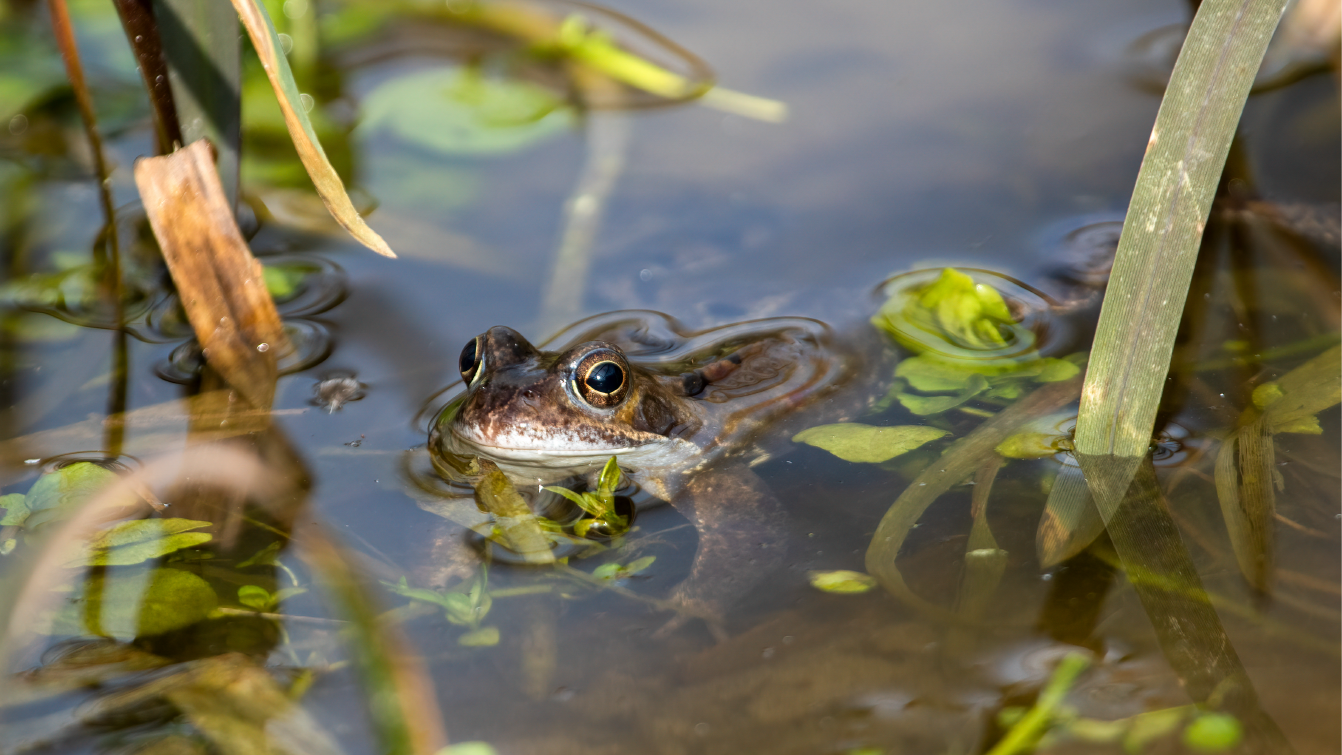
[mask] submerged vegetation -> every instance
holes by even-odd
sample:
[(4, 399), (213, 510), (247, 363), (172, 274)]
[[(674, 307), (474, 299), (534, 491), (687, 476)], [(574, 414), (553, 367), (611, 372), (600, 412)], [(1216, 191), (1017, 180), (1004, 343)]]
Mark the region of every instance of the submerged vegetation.
[[(718, 614), (677, 591), (691, 580), (739, 581), (736, 602), (762, 601), (746, 573), (704, 573), (693, 552), (716, 547), (698, 520), (668, 524), (612, 456), (598, 471), (554, 485), (510, 477), (487, 458), (441, 458), (404, 434), (337, 438), (327, 425), (287, 426), (306, 412), (335, 421), (378, 387), (342, 370), (316, 373), (341, 342), (326, 317), (361, 285), (309, 249), (337, 243), (332, 224), (383, 256), (425, 232), (454, 266), (440, 286), (452, 290), (460, 272), (515, 273), (453, 228), (394, 212), (453, 205), (478, 188), (459, 161), (529, 159), (526, 150), (584, 129), (590, 154), (564, 211), (541, 320), (576, 313), (599, 269), (595, 236), (628, 151), (622, 111), (697, 102), (739, 118), (782, 123), (786, 105), (718, 87), (708, 65), (659, 33), (609, 9), (577, 3), (206, 0), (49, 0), (51, 38), (32, 3), (8, 2), (0, 19), (0, 106), (11, 137), (0, 173), (6, 195), (0, 349), (8, 398), (0, 529), (0, 755), (43, 749), (143, 753), (493, 753), (495, 745), (454, 739), (502, 736), (520, 719), (518, 742), (541, 751), (633, 751), (649, 741), (705, 742), (744, 719), (785, 739), (804, 716), (824, 715), (792, 744), (838, 752), (1053, 752), (1079, 746), (1119, 751), (1288, 752), (1300, 734), (1264, 703), (1235, 643), (1258, 631), (1318, 662), (1336, 662), (1337, 576), (1281, 566), (1282, 535), (1325, 544), (1335, 558), (1336, 408), (1342, 397), (1336, 289), (1337, 243), (1257, 198), (1236, 127), (1284, 1), (1203, 1), (1171, 77), (1108, 276), (1072, 260), (1037, 288), (1000, 272), (943, 264), (894, 276), (841, 348), (865, 349), (867, 371), (846, 403), (830, 394), (783, 424), (794, 443), (771, 447), (767, 422), (746, 416), (714, 471), (760, 468), (787, 482), (807, 531), (770, 521), (736, 567), (769, 566), (773, 532), (790, 532), (793, 560), (773, 577), (796, 607), (731, 634)], [(737, 370), (747, 331), (733, 331), (700, 360), (646, 327), (630, 341), (680, 370), (688, 398)], [(1130, 671), (1100, 628), (1105, 609), (1136, 625), (1142, 674), (1173, 680), (1157, 694), (1097, 705)], [(419, 503), (413, 540), (330, 520), (330, 512), (371, 508), (359, 497), (376, 488)], [(74, 250), (59, 232), (51, 182), (92, 189), (102, 212), (91, 250)], [(877, 502), (854, 514), (825, 486), (784, 468), (796, 459), (875, 482)], [(390, 148), (394, 188), (375, 200), (355, 181), (356, 143)], [(96, 329), (112, 335), (104, 366), (46, 361)], [(1049, 646), (1041, 666), (1001, 685), (983, 667), (1016, 663), (1020, 636)], [(356, 116), (341, 75), (388, 56), (406, 67), (361, 81)], [(1008, 605), (1038, 573), (1053, 584), (1038, 619)], [(1286, 261), (1247, 259), (1253, 234), (1283, 237)], [(308, 371), (319, 381), (297, 401), (282, 377)], [(136, 153), (131, 187), (108, 140)], [(788, 368), (769, 362), (741, 380), (772, 380)], [(370, 212), (390, 196), (404, 201), (383, 220)], [(1305, 619), (1297, 626), (1270, 613), (1273, 605)], [(802, 402), (800, 388), (763, 403)], [(674, 684), (655, 669), (675, 656)], [(240, 56), (235, 17), (252, 45)], [(1064, 281), (1087, 296), (1053, 296)], [(153, 370), (132, 358), (154, 348)], [(630, 653), (629, 636), (654, 649)]]

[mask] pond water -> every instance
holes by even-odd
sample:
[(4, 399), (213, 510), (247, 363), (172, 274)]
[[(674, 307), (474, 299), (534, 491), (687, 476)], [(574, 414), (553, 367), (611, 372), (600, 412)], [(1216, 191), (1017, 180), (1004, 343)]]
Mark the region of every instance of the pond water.
[[(1057, 461), (1009, 461), (995, 481), (988, 516), (1006, 565), (979, 621), (953, 628), (880, 590), (836, 595), (810, 586), (810, 571), (861, 570), (876, 523), (919, 471), (910, 465), (851, 463), (789, 438), (820, 423), (922, 424), (905, 409), (867, 410), (890, 387), (896, 347), (869, 324), (889, 275), (950, 265), (990, 270), (1064, 298), (1061, 270), (1074, 270), (1121, 221), (1160, 99), (1148, 80), (1164, 63), (1147, 42), (1188, 19), (1185, 3), (986, 0), (930, 4), (626, 2), (615, 6), (711, 64), (722, 86), (787, 103), (787, 120), (773, 123), (698, 105), (547, 115), (510, 144), (453, 142), (448, 115), (414, 93), (459, 80), (464, 34), (409, 9), (373, 30), (370, 5), (290, 1), (283, 6), (325, 145), (367, 218), (401, 257), (381, 259), (343, 235), (326, 216), (276, 126), (264, 88), (247, 88), (242, 186), (253, 252), (300, 283), (279, 310), (309, 343), (303, 362), (277, 384), (275, 424), (306, 492), (301, 508), (231, 520), (233, 545), (197, 567), (232, 613), (118, 646), (144, 654), (51, 696), (6, 700), (0, 752), (135, 752), (173, 734), (193, 752), (236, 752), (202, 729), (201, 706), (149, 695), (118, 709), (106, 690), (129, 697), (150, 680), (237, 650), (288, 682), (303, 677), (302, 708), (338, 752), (383, 752), (349, 619), (342, 602), (319, 589), (320, 569), (282, 547), (276, 566), (238, 566), (271, 543), (317, 527), (330, 532), (379, 610), (396, 609), (393, 653), (432, 684), (419, 702), (440, 715), (451, 742), (485, 741), (500, 753), (981, 752), (1002, 736), (1002, 711), (1030, 705), (1070, 648), (1091, 650), (1094, 663), (1066, 697), (1080, 717), (1110, 721), (1190, 703), (1107, 540), (1060, 566), (1040, 568), (1034, 538)], [(636, 496), (637, 527), (624, 549), (570, 562), (579, 571), (654, 555), (652, 565), (605, 588), (529, 566), (490, 565), (488, 614), (457, 621), (387, 585), (465, 590), (482, 574), (480, 552), (460, 526), (435, 515), (426, 440), (432, 415), (455, 393), (462, 347), (491, 326), (508, 325), (538, 344), (583, 317), (624, 309), (657, 310), (697, 331), (764, 317), (796, 316), (826, 322), (866, 365), (845, 387), (766, 432), (753, 471), (781, 502), (786, 562), (726, 607), (717, 635), (701, 620), (659, 633), (673, 614), (654, 606), (687, 578), (704, 533), (673, 508)], [(1339, 410), (1320, 413), (1321, 433), (1280, 436), (1275, 589), (1265, 596), (1245, 586), (1222, 520), (1213, 480), (1218, 432), (1233, 426), (1254, 385), (1276, 378), (1327, 348), (1338, 331), (1339, 104), (1336, 79), (1323, 72), (1250, 98), (1234, 159), (1256, 195), (1215, 211), (1179, 348), (1155, 467), (1176, 521), (1266, 713), (1299, 753), (1339, 752)], [(132, 422), (119, 441), (101, 421), (112, 410), (148, 410), (193, 392), (187, 326), (175, 321), (166, 275), (135, 236), (141, 216), (131, 167), (153, 150), (147, 104), (110, 3), (70, 3), (104, 132), (127, 269), (139, 266), (129, 337), (116, 335), (83, 273), (104, 224), (88, 149), (68, 90), (51, 89), (63, 76), (42, 8), (6, 4), (4, 55), (29, 67), (0, 147), (5, 301), (0, 332), (3, 493), (26, 493), (56, 456), (105, 457), (114, 442), (133, 468), (186, 444), (186, 420)], [(967, 486), (938, 499), (905, 543), (900, 565), (914, 591), (938, 606), (955, 607), (974, 519)], [(77, 631), (10, 639), (7, 674), (59, 666)], [(585, 261), (555, 261), (573, 211), (600, 208)], [(1056, 357), (1085, 350), (1095, 307), (1060, 315)], [(268, 589), (307, 587), (253, 617), (231, 592), (250, 580)], [(1038, 752), (1122, 751), (1062, 731)], [(348, 376), (363, 385), (338, 408), (318, 394), (318, 382)], [(1180, 752), (1177, 731), (1140, 745), (1145, 751)], [(1283, 347), (1281, 355), (1247, 367), (1232, 356)], [(945, 424), (961, 436), (980, 419), (967, 413)], [(128, 370), (124, 391), (109, 370), (122, 353)], [(5, 598), (19, 601), (13, 567)]]

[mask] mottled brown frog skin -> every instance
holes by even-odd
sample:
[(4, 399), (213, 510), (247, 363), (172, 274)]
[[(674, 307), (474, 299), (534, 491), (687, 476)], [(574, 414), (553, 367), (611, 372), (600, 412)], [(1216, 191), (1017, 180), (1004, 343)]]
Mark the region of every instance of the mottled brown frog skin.
[[(628, 476), (658, 497), (668, 501), (698, 528), (700, 545), (690, 575), (680, 584), (672, 598), (690, 613), (717, 617), (727, 602), (741, 596), (784, 559), (783, 516), (768, 489), (744, 464), (732, 463), (769, 423), (834, 388), (853, 366), (834, 356), (828, 329), (818, 322), (798, 319), (763, 321), (705, 333), (686, 333), (670, 320), (650, 313), (612, 314), (569, 330), (575, 335), (560, 351), (539, 351), (512, 329), (495, 326), (466, 345), (460, 360), (467, 393), (442, 413), (429, 437), (434, 452), (487, 458), (499, 465), (519, 486), (548, 484), (577, 475), (594, 475), (614, 454)], [(656, 358), (646, 359), (648, 332), (656, 329), (682, 344), (665, 344)]]

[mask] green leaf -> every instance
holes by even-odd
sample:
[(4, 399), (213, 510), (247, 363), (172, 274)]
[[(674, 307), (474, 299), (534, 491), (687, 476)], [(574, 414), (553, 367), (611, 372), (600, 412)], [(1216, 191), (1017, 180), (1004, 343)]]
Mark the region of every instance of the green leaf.
[(263, 5), (256, 0), (232, 0), (270, 82), (283, 115), (291, 139), (302, 162), (333, 218), (357, 240), (383, 256), (395, 257), (394, 253), (382, 238), (367, 225), (354, 207), (339, 176), (327, 157), (313, 128), (277, 33)]
[(281, 548), (281, 542), (276, 540), (249, 558), (238, 564), (238, 568), (246, 568), (252, 566), (275, 566), (279, 564), (279, 560), (278, 556)]
[(855, 423), (842, 423), (813, 427), (796, 434), (791, 440), (809, 444), (827, 451), (847, 461), (863, 463), (880, 463), (913, 450), (931, 441), (947, 435), (948, 431), (926, 426), (907, 426), (877, 427)]
[(270, 296), (278, 302), (293, 296), (306, 276), (304, 270), (274, 265), (264, 265), (263, 270), (263, 281)]
[[(1250, 87), (1288, 0), (1205, 0), (1198, 7), (1160, 105), (1125, 218), (1097, 328), (1081, 402), (1076, 441), (1079, 458), (1107, 456), (1132, 460), (1146, 456), (1203, 233)], [(1113, 472), (1101, 480), (1086, 471), (1102, 514), (1127, 491), (1137, 466), (1112, 464)]]
[(559, 494), (575, 504), (584, 511), (594, 516), (599, 516), (603, 513), (599, 501), (589, 494), (580, 493), (564, 488), (557, 486), (544, 486), (545, 490)]
[(0, 526), (22, 526), (30, 513), (26, 503), (26, 496), (17, 492), (0, 496), (0, 507), (5, 508), (5, 515), (0, 520)]
[(1050, 457), (1058, 453), (1060, 449), (1055, 445), (1060, 437), (1056, 433), (1034, 432), (1022, 432), (1010, 436), (995, 448), (996, 452), (1005, 458), (1022, 459), (1030, 459)]
[(500, 632), (498, 628), (494, 626), (487, 626), (472, 631), (465, 634), (458, 638), (458, 644), (470, 647), (483, 647), (494, 646), (498, 644), (500, 640)]
[(212, 522), (173, 518), (163, 519), (146, 519), (121, 523), (98, 534), (86, 544), (80, 553), (64, 562), (66, 567), (133, 565), (211, 541), (213, 536), (209, 533), (190, 532), (190, 530), (212, 526)]
[(254, 585), (243, 585), (238, 590), (238, 599), (241, 604), (262, 612), (269, 611), (275, 604), (275, 598), (267, 589)]
[(642, 572), (652, 565), (656, 561), (656, 556), (646, 556), (635, 560), (629, 564), (624, 568), (624, 572), (629, 575), (633, 575)]
[(977, 373), (963, 366), (920, 356), (902, 360), (898, 365), (895, 372), (896, 377), (906, 380), (911, 387), (917, 390), (927, 392), (938, 392), (959, 391), (965, 389), (970, 379)]
[(374, 89), (362, 102), (363, 119), (359, 130), (386, 129), (408, 142), (432, 151), (447, 154), (487, 155), (514, 152), (545, 138), (570, 129), (574, 122), (573, 113), (558, 96), (537, 85), (521, 80), (486, 77), (475, 67), (428, 69), (389, 79)]
[(464, 593), (456, 592), (445, 593), (440, 604), (444, 607), (446, 616), (449, 622), (459, 625), (472, 625), (475, 620), (475, 612), (470, 597)]
[(617, 457), (612, 456), (605, 465), (599, 476), (596, 494), (599, 501), (613, 513), (613, 502), (614, 492), (619, 485), (621, 477), (621, 472), (617, 462)]
[(855, 594), (867, 592), (877, 586), (874, 578), (865, 573), (848, 570), (834, 570), (832, 571), (812, 571), (808, 573), (808, 578), (812, 586), (825, 592), (837, 594)]
[(1189, 710), (1189, 705), (1146, 712), (1133, 717), (1130, 721), (1129, 730), (1122, 742), (1125, 752), (1142, 752), (1150, 744), (1176, 730), (1185, 719)]
[(44, 631), (49, 634), (88, 634), (128, 641), (138, 637), (157, 635), (183, 628), (208, 618), (217, 606), (217, 597), (207, 582), (195, 574), (171, 568), (133, 568), (111, 568), (104, 573), (93, 573), (79, 584), (68, 603), (55, 615)]
[(90, 462), (78, 462), (42, 475), (29, 491), (25, 502), (30, 514), (23, 524), (26, 529), (33, 530), (51, 522), (63, 519), (116, 480), (117, 474)]
[(970, 375), (963, 388), (958, 394), (951, 396), (923, 396), (915, 394), (903, 393), (898, 395), (899, 402), (917, 416), (925, 416), (942, 412), (963, 404), (989, 388), (988, 380), (984, 376), (977, 374)]
[(1196, 717), (1183, 731), (1183, 742), (1192, 749), (1202, 752), (1222, 752), (1236, 747), (1243, 738), (1243, 726), (1234, 716), (1223, 713), (1208, 713)]
[(1037, 382), (1060, 382), (1069, 379), (1080, 373), (1080, 367), (1072, 361), (1054, 358), (1045, 358), (1040, 360), (1043, 369), (1033, 378)]
[(612, 562), (600, 565), (593, 572), (593, 576), (602, 579), (616, 579), (620, 574), (622, 568), (619, 563)]

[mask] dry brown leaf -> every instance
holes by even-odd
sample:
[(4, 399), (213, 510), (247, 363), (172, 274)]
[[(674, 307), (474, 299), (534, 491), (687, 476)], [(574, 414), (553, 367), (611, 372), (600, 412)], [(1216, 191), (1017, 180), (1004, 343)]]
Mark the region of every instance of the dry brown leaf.
[(393, 258), (397, 256), (381, 236), (370, 228), (355, 209), (338, 174), (328, 160), (308, 118), (290, 68), (282, 51), (278, 36), (265, 10), (254, 0), (231, 0), (248, 33), (273, 89), (295, 148), (315, 187), (332, 216), (358, 241), (379, 254)]
[(168, 156), (141, 159), (135, 164), (135, 177), (147, 214), (187, 314), (209, 364), (256, 409), (271, 407), (277, 374), (276, 354), (287, 345), (278, 314), (264, 284), (262, 266), (252, 255), (237, 226), (215, 168), (210, 145), (202, 139)]

